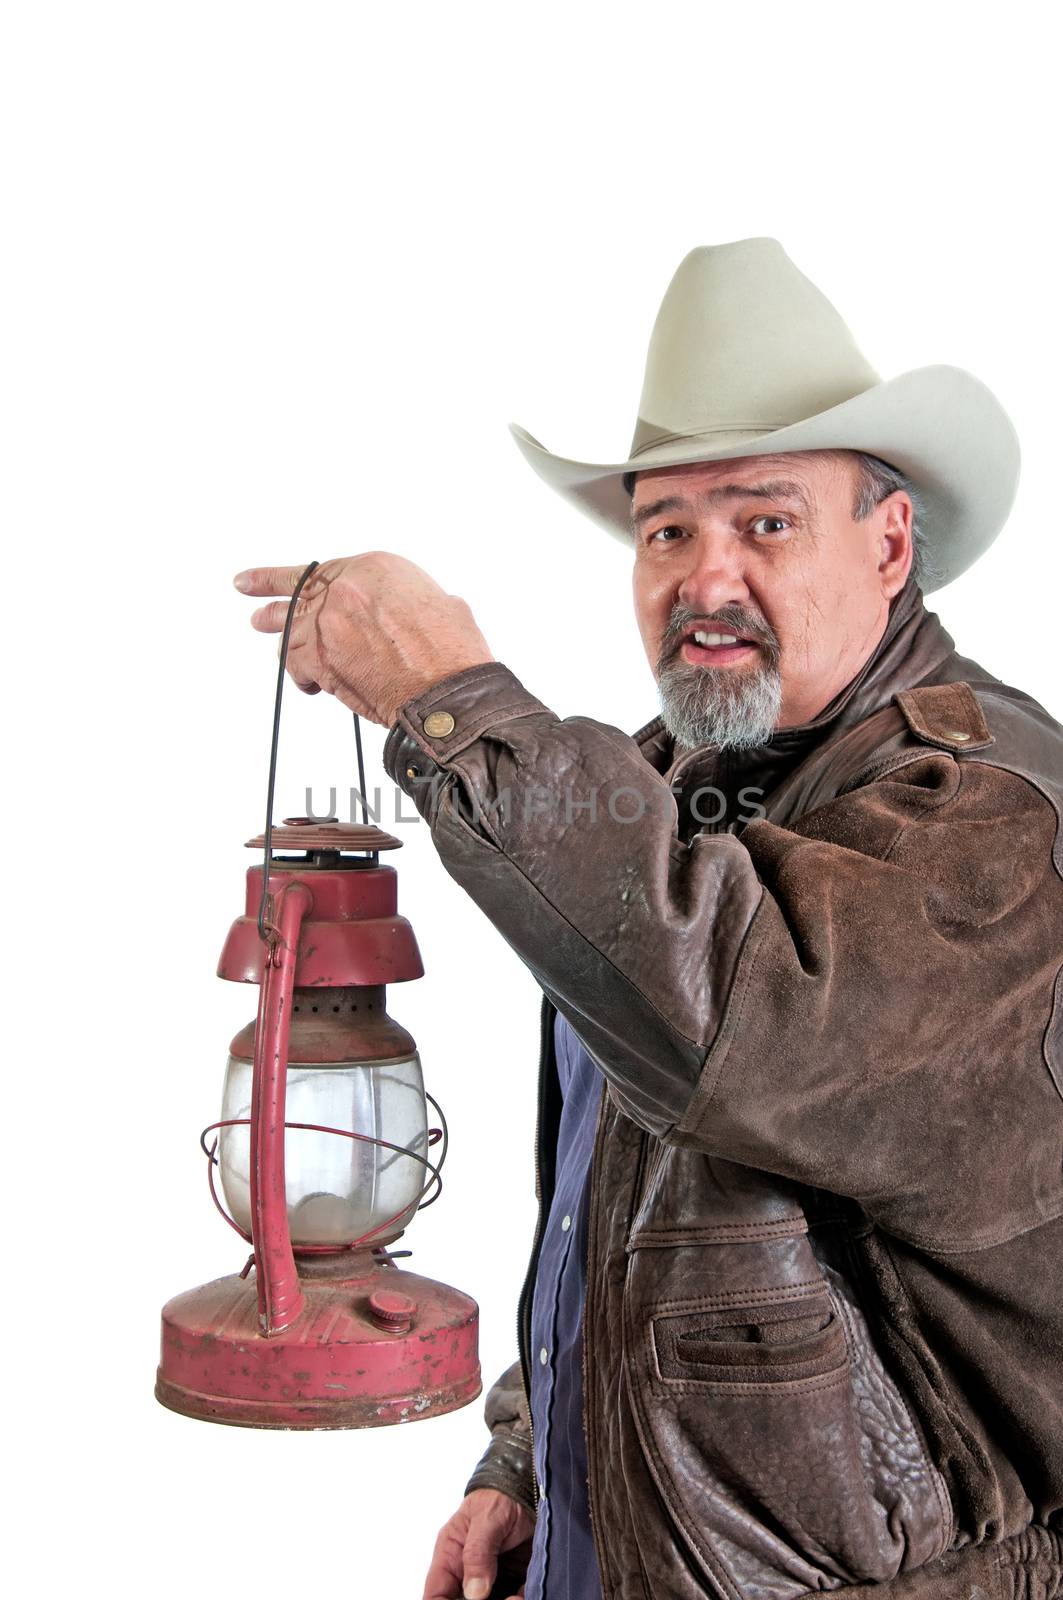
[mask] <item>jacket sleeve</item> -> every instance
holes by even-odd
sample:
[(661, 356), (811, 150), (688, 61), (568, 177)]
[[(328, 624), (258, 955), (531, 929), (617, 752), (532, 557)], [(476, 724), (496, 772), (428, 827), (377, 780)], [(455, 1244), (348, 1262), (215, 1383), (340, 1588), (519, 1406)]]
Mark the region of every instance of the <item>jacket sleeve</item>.
[[(402, 709), (384, 750), (388, 770), (428, 819), (441, 860), (515, 949), (598, 1062), (621, 1109), (653, 1135), (858, 1199), (879, 1222), (921, 1243), (990, 1242), (1053, 1215), (1063, 1204), (1058, 1156), (1063, 1105), (1044, 1046), (1063, 949), (1063, 885), (1052, 864), (1056, 814), (1042, 793), (1016, 773), (921, 746), (902, 770), (856, 787), (788, 827), (751, 821), (740, 836), (705, 832), (681, 842), (674, 796), (629, 737), (590, 718), (559, 719), (497, 662), (457, 673)], [(986, 1138), (992, 1141), (992, 1182), (985, 1181)]]
[(483, 1488), (499, 1490), (518, 1502), (535, 1518), (536, 1510), (531, 1428), (519, 1360), (504, 1372), (489, 1391), (485, 1405), (485, 1418), (491, 1433), (490, 1443), (466, 1486), (466, 1493)]

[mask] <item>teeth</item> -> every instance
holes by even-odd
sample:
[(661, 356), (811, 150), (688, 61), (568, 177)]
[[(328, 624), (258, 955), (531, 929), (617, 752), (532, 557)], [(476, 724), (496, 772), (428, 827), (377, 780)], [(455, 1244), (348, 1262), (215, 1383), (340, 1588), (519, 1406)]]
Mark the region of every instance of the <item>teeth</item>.
[(699, 645), (707, 647), (723, 645), (733, 645), (739, 642), (738, 637), (730, 634), (695, 632), (694, 639)]

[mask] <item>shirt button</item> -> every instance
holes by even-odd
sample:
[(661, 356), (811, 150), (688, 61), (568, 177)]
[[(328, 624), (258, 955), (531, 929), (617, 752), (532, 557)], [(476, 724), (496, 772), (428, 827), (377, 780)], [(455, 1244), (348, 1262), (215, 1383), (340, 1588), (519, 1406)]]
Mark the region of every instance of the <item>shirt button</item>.
[(444, 737), (450, 734), (455, 729), (455, 719), (451, 713), (444, 711), (433, 711), (425, 717), (423, 725), (425, 732), (431, 737)]
[(561, 1224), (561, 1229), (563, 1232), (567, 1232), (571, 1226), (571, 1217), (567, 1215), (563, 1217)]
[(548, 1362), (549, 1358), (548, 1351), (545, 1346), (540, 1349), (539, 1356), (540, 1364), (545, 1366)]

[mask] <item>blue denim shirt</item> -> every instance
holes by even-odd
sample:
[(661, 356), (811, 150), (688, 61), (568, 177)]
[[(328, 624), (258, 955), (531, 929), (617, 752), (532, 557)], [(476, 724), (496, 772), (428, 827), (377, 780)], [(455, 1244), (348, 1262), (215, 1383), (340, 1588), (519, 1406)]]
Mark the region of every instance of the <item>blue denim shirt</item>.
[(603, 1600), (589, 1517), (586, 1444), (583, 1427), (582, 1322), (586, 1281), (588, 1179), (604, 1078), (561, 1014), (555, 1021), (555, 1046), (563, 1104), (558, 1139), (556, 1185), (540, 1251), (532, 1302), (531, 1403), (536, 1470), (542, 1492), (525, 1590), (526, 1600)]

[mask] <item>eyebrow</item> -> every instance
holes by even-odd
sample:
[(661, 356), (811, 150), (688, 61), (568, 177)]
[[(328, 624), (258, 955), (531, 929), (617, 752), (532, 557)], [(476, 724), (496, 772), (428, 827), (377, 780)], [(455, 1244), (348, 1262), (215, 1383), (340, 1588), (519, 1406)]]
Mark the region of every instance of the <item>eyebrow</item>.
[[(811, 510), (809, 497), (801, 485), (792, 480), (775, 480), (757, 485), (724, 484), (706, 491), (698, 497), (701, 503), (713, 508), (731, 499), (745, 499), (790, 500), (799, 505), (808, 514)], [(664, 497), (638, 509), (632, 516), (632, 525), (636, 528), (662, 512), (688, 509), (691, 503), (682, 496), (673, 495)]]

